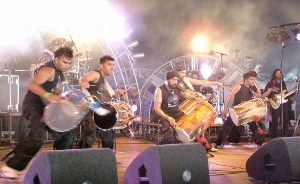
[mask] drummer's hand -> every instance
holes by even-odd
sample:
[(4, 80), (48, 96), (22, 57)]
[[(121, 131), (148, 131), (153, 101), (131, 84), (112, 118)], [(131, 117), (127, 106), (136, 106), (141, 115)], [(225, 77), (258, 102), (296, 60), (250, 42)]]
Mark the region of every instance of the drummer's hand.
[(90, 86), (89, 82), (80, 82), (80, 85), (84, 88), (90, 88)]
[(47, 98), (47, 101), (54, 103), (56, 103), (62, 100), (63, 98), (61, 96), (57, 95), (53, 95), (55, 94), (52, 95)]
[(168, 117), (168, 121), (169, 121), (171, 126), (174, 127), (177, 125), (175, 119), (171, 117)]
[(222, 118), (225, 118), (223, 119), (227, 118), (228, 111), (226, 110), (224, 110), (222, 114)]
[(126, 94), (126, 90), (122, 89), (118, 89), (114, 90), (116, 94), (120, 96), (124, 96)]

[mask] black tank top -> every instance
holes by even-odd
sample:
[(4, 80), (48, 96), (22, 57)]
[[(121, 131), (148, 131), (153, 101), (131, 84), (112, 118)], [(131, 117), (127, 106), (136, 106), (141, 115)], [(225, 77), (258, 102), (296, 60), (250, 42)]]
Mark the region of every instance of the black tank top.
[(180, 93), (179, 89), (176, 88), (171, 90), (167, 89), (166, 85), (164, 85), (159, 88), (162, 90), (162, 99), (161, 108), (163, 112), (172, 117), (175, 119), (176, 119), (182, 116), (184, 114), (179, 110), (180, 100)]
[(249, 88), (247, 87), (243, 84), (241, 84), (241, 88), (238, 92), (238, 93), (235, 94), (233, 105), (237, 105), (243, 102), (251, 100), (254, 97), (251, 91), (251, 90), (256, 92), (257, 90), (258, 89), (254, 86), (249, 87)]
[[(100, 76), (100, 77), (97, 83), (91, 83), (90, 81), (90, 85), (94, 85), (93, 86), (89, 86), (91, 87), (87, 90), (91, 93), (89, 94), (96, 96), (100, 101), (101, 99), (101, 93), (103, 92), (105, 83), (104, 78), (101, 72), (99, 71), (101, 70), (93, 70), (101, 75)], [(96, 98), (95, 100), (97, 100)]]
[[(54, 68), (55, 70), (55, 76), (53, 81), (48, 81), (41, 85), (41, 86), (45, 91), (50, 92), (54, 92), (54, 90), (56, 87), (59, 80), (64, 81), (65, 78), (64, 77), (63, 73), (56, 68), (54, 64), (54, 60), (47, 62), (43, 65), (36, 69), (35, 74), (37, 74), (42, 67), (47, 67)], [(28, 90), (26, 94), (23, 102), (23, 106), (26, 105), (30, 105), (34, 106), (38, 108), (43, 108), (45, 105), (42, 100), (41, 97)]]

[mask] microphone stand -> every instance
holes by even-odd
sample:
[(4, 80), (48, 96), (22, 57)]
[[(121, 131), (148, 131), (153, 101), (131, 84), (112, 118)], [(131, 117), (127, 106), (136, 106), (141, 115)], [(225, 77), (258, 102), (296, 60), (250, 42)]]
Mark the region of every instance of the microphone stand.
[[(280, 68), (281, 72), (280, 83), (280, 92), (284, 91), (283, 90), (283, 71), (282, 73), (283, 69), (282, 71), (283, 67), (283, 56), (284, 52), (285, 44), (286, 43), (282, 42), (281, 53), (281, 59)], [(284, 115), (283, 112), (283, 103), (281, 103), (281, 125), (282, 127), (281, 134), (282, 138), (284, 133), (283, 130), (283, 125), (284, 127), (283, 122), (284, 124), (283, 119), (284, 119), (283, 116)], [(281, 93), (281, 102), (283, 101), (283, 96)]]
[[(223, 59), (224, 54), (226, 56), (227, 56), (226, 54), (216, 51), (211, 51), (211, 53), (215, 53), (220, 55), (221, 70), (221, 72), (225, 73), (224, 72)], [(220, 113), (219, 111), (220, 115), (222, 112), (222, 108), (223, 108), (224, 108), (225, 102), (225, 90), (223, 86), (222, 91), (222, 100), (223, 101), (219, 100), (219, 104), (221, 101), (223, 105), (221, 106), (223, 107), (218, 110), (220, 110)]]

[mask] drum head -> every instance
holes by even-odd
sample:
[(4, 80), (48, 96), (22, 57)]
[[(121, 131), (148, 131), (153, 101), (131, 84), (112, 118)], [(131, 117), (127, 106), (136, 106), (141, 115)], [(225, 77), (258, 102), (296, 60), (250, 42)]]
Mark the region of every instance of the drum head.
[(176, 127), (175, 130), (177, 134), (177, 137), (181, 142), (186, 143), (190, 143), (192, 141), (189, 136), (182, 128), (178, 127)]
[(78, 108), (71, 102), (66, 100), (64, 100), (57, 103), (52, 103), (48, 104), (45, 108), (44, 115), (44, 120), (47, 126), (51, 129), (58, 132), (65, 132), (77, 127), (78, 124), (80, 123), (81, 115)]
[(105, 103), (101, 105), (101, 107), (94, 110), (94, 121), (96, 126), (101, 129), (109, 129), (113, 127), (116, 124), (117, 120), (117, 112), (113, 106)]
[(234, 124), (237, 126), (239, 125), (238, 122), (239, 124), (238, 117), (238, 116), (234, 110), (235, 109), (230, 109), (229, 112), (231, 118)]

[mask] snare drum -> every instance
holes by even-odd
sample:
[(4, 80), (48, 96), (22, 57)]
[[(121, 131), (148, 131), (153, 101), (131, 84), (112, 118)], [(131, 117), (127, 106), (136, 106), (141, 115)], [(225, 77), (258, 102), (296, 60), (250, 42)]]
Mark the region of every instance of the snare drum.
[(234, 106), (234, 108), (229, 110), (229, 113), (231, 118), (233, 122), (236, 126), (247, 124), (247, 123), (255, 121), (258, 117), (259, 119), (263, 117), (267, 114), (267, 106), (264, 100), (259, 98), (256, 98), (249, 101), (244, 102), (238, 105)]

